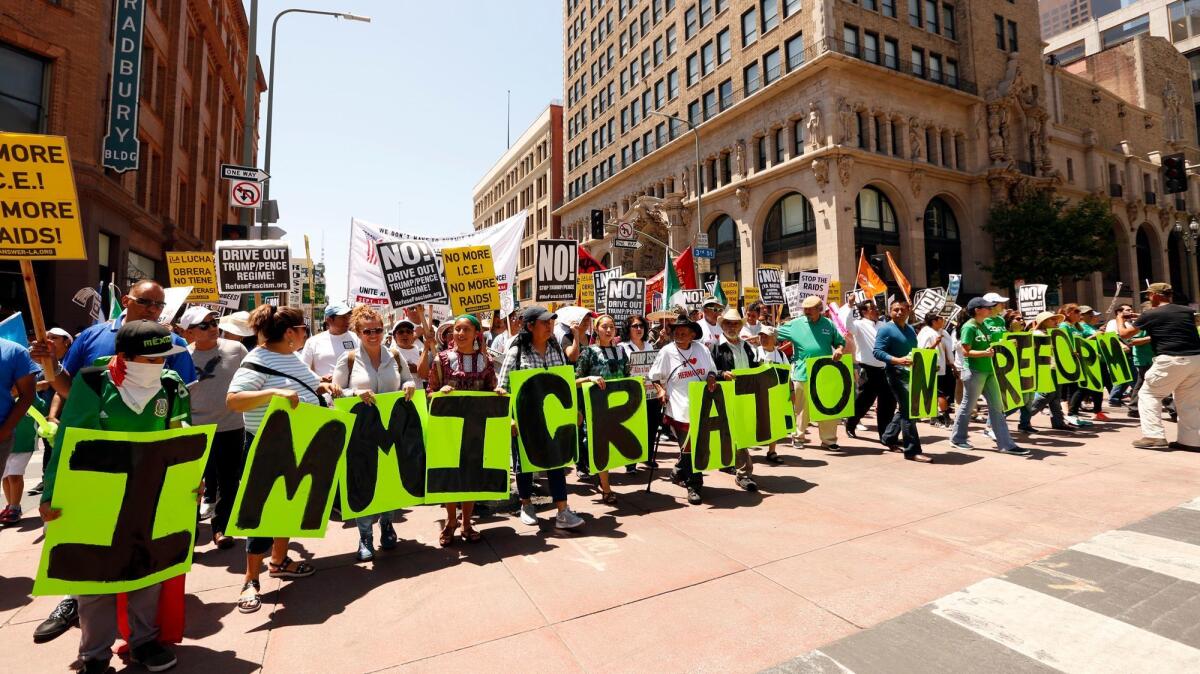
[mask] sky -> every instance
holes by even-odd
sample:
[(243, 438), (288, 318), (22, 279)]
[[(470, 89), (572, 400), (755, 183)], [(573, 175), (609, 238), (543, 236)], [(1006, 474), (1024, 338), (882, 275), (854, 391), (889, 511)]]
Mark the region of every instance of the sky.
[[(279, 202), (279, 226), (285, 230), (295, 256), (303, 257), (303, 235), (309, 235), (314, 260), (319, 262), (323, 245), (328, 297), (345, 298), (350, 221), (352, 217), (422, 235), (449, 235), (472, 231), (472, 189), (506, 149), (506, 91), (511, 90), (511, 137), (514, 142), (552, 100), (562, 99), (562, 2), (558, 0), (470, 0), (466, 2), (423, 2), (416, 0), (259, 0), (258, 51), (264, 74), (269, 75), (271, 23), (278, 11), (291, 7), (367, 15), (371, 24), (316, 15), (288, 14), (278, 23), (270, 196)], [(260, 138), (265, 142), (266, 93), (261, 99)]]

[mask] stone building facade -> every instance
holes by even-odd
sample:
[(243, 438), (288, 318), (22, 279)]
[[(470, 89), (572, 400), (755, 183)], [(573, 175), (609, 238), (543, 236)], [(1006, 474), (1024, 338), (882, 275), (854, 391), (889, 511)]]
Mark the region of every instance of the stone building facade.
[[(1159, 194), (1152, 207), (1162, 211), (1161, 181), (1151, 165), (1176, 146), (1195, 160), (1194, 121), (1172, 116), (1172, 128), (1183, 127), (1185, 134), (1168, 138), (1162, 87), (1143, 83), (1171, 81), (1177, 92), (1187, 91), (1187, 61), (1142, 39), (1111, 57), (1124, 75), (1086, 77), (1043, 65), (1037, 4), (1033, 1), (949, 2), (917, 0), (829, 0), (813, 3), (761, 0), (661, 3), (650, 1), (592, 3), (566, 2), (567, 109), (567, 201), (560, 210), (565, 232), (586, 240), (589, 209), (604, 209), (610, 222), (628, 221), (682, 250), (705, 232), (721, 278), (753, 286), (755, 266), (777, 262), (789, 273), (819, 269), (852, 288), (859, 251), (891, 252), (915, 287), (944, 285), (949, 274), (962, 273), (965, 295), (990, 290), (990, 240), (982, 228), (992, 204), (1032, 188), (1054, 187), (1070, 197), (1107, 190), (1110, 159), (1121, 182), (1146, 174)], [(633, 253), (609, 248), (610, 239), (585, 242), (595, 252), (646, 275), (662, 270), (662, 250), (647, 245)], [(1094, 281), (1063, 288), (1067, 297), (1100, 302), (1106, 273), (1098, 270)], [(687, 124), (644, 112), (647, 99), (652, 109), (697, 124), (701, 175), (697, 177), (694, 138)], [(655, 67), (658, 40), (675, 26), (676, 48)], [(708, 21), (688, 29), (690, 9), (712, 8)], [(1138, 97), (1109, 89), (1132, 76)], [(732, 46), (726, 58), (720, 48), (707, 68), (708, 42)], [(1075, 99), (1096, 89), (1100, 102), (1084, 109)], [(1114, 199), (1118, 216), (1128, 225), (1127, 195)], [(1138, 278), (1126, 258), (1138, 258), (1126, 250), (1118, 274)], [(622, 87), (635, 60), (643, 82)], [(635, 22), (640, 39), (635, 47), (621, 48)], [(756, 21), (754, 40), (744, 40), (747, 14)], [(644, 44), (651, 48), (649, 76), (642, 67)], [(693, 53), (700, 59), (696, 77), (687, 78)], [(1157, 246), (1150, 256), (1165, 265), (1165, 247)], [(625, 133), (608, 132), (611, 115)], [(669, 82), (663, 97), (657, 97), (659, 78)], [(585, 44), (583, 67), (571, 67)], [(1179, 212), (1195, 210), (1194, 193)], [(591, 143), (601, 128), (608, 143)], [(591, 102), (604, 91), (606, 108)], [(591, 31), (606, 33), (592, 47)], [(641, 17), (650, 10), (649, 32)], [(615, 80), (617, 97), (607, 94)], [(669, 85), (678, 69), (678, 87)]]
[(560, 235), (559, 217), (553, 213), (562, 202), (563, 187), (562, 166), (562, 105), (552, 102), (508, 149), (473, 189), (473, 226), (476, 231), (493, 225), (524, 210), (528, 210), (518, 262), (516, 281), (517, 302), (530, 302), (534, 293), (535, 240), (539, 239), (556, 238)]
[[(221, 162), (240, 164), (248, 34), (248, 23), (241, 0), (145, 0), (138, 123), (139, 167), (119, 174), (101, 166), (113, 52), (115, 0), (6, 0), (0, 15), (0, 105), (18, 106), (22, 113), (4, 117), (4, 130), (67, 136), (70, 148), (89, 258), (82, 262), (38, 262), (35, 266), (47, 321), (73, 330), (90, 323), (87, 312), (70, 302), (77, 290), (114, 278), (122, 290), (139, 277), (165, 278), (164, 250), (210, 250), (224, 223), (236, 223), (238, 215), (228, 204), (227, 184), (218, 177)], [(0, 304), (21, 309), (25, 298), (15, 262), (0, 263)], [(253, 75), (260, 93), (266, 89), (261, 67)]]

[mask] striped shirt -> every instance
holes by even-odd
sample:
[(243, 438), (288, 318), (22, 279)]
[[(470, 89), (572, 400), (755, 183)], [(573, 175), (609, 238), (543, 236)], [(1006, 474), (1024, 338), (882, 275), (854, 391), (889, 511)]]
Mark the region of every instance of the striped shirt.
[[(283, 389), (295, 391), (299, 394), (300, 401), (316, 405), (320, 404), (316, 396), (291, 378), (260, 373), (244, 367), (245, 364), (252, 363), (290, 375), (303, 382), (314, 390), (319, 386), (321, 380), (300, 359), (296, 354), (280, 354), (258, 346), (249, 353), (243, 361), (243, 365), (235, 374), (229, 388), (230, 393), (271, 389)], [(244, 412), (243, 416), (247, 433), (256, 434), (263, 420), (269, 403), (260, 406)]]

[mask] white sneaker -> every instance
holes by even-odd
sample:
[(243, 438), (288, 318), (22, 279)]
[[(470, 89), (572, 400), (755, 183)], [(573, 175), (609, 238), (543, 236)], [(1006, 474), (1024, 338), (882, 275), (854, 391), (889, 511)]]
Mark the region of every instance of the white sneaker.
[(996, 437), (990, 428), (985, 427), (982, 432), (985, 437), (993, 441), (996, 441)]
[(200, 507), (199, 512), (199, 519), (203, 520), (211, 518), (215, 513), (215, 503), (203, 502)]
[(577, 528), (583, 525), (584, 521), (568, 507), (558, 512), (555, 522), (555, 527), (559, 529), (572, 529)]
[(520, 509), (520, 521), (524, 524), (531, 526), (537, 525), (538, 521), (536, 515), (536, 510), (533, 504), (523, 504)]

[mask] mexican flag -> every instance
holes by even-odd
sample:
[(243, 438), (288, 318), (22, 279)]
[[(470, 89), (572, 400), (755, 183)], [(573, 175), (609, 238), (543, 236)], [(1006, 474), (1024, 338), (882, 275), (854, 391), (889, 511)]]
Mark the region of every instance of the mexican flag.
[(713, 297), (724, 306), (729, 306), (729, 302), (722, 287), (719, 277), (715, 281), (713, 291)]
[(663, 296), (665, 299), (664, 304), (664, 308), (669, 308), (677, 306), (683, 306), (685, 303), (681, 293), (682, 289), (678, 274), (674, 265), (669, 263), (669, 255), (666, 270), (665, 286)]

